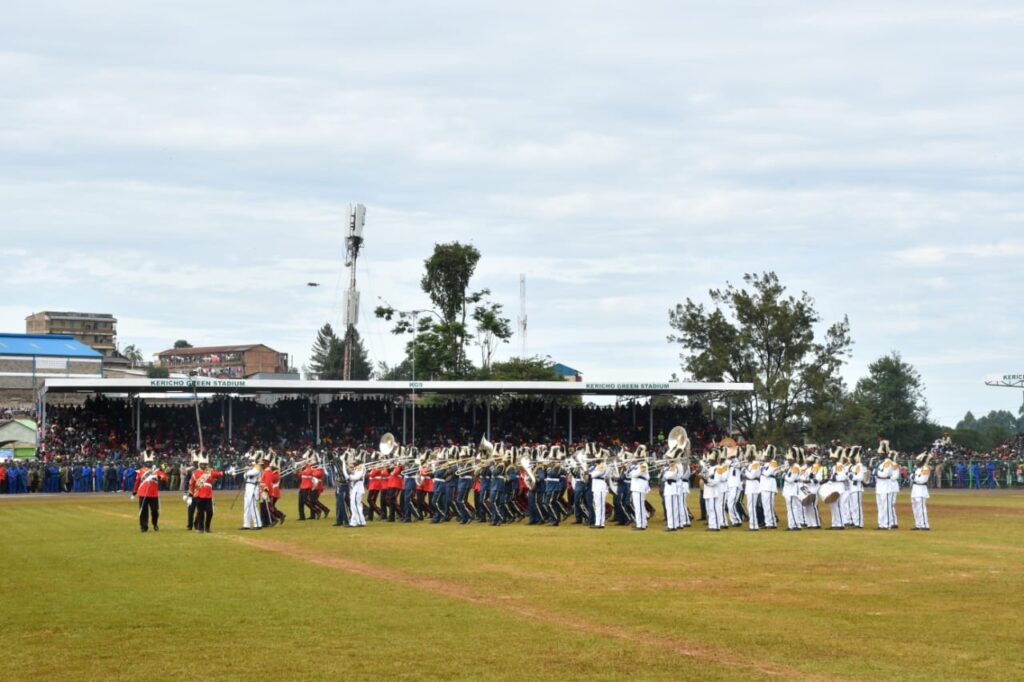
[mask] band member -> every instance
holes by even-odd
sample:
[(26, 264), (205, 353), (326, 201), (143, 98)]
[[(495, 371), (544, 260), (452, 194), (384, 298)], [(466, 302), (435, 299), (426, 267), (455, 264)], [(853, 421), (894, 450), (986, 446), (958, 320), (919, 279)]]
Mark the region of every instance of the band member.
[(184, 481), (183, 488), (185, 492), (182, 499), (186, 502), (187, 518), (187, 529), (190, 531), (194, 529), (194, 523), (196, 508), (192, 494), (189, 491), (189, 484), (194, 474), (198, 469), (198, 462), (199, 456), (196, 451), (189, 449), (191, 463), (188, 470), (188, 475)]
[(796, 462), (796, 455), (794, 448), (790, 448), (785, 457), (785, 470), (783, 490), (783, 496), (787, 512), (787, 531), (799, 530), (802, 523), (802, 507), (799, 500), (800, 469)]
[(929, 466), (931, 457), (927, 452), (918, 455), (916, 461), (919, 466), (915, 469), (912, 479), (911, 499), (915, 525), (914, 530), (930, 530), (926, 505), (926, 501), (929, 497), (928, 483), (931, 473)]
[(878, 464), (874, 473), (876, 484), (876, 502), (878, 515), (877, 528), (881, 530), (888, 530), (894, 527), (894, 521), (892, 511), (891, 482), (896, 470), (895, 463), (888, 457), (891, 453), (888, 440), (882, 440), (879, 444), (878, 454), (886, 458)]
[(740, 500), (743, 487), (742, 471), (746, 465), (739, 458), (739, 447), (728, 449), (728, 458), (729, 474), (726, 487), (726, 498), (725, 502), (729, 524), (735, 527), (741, 526)]
[(276, 456), (271, 459), (263, 473), (262, 478), (262, 486), (267, 491), (268, 497), (266, 505), (272, 526), (285, 521), (286, 515), (277, 508), (277, 503), (281, 496), (280, 487), (280, 465)]
[(308, 505), (312, 511), (312, 519), (329, 518), (330, 509), (320, 501), (321, 496), (325, 488), (326, 473), (320, 462), (320, 454), (313, 452), (313, 465), (311, 474), (313, 478), (312, 486), (309, 493)]
[(366, 525), (362, 504), (362, 499), (365, 487), (366, 468), (358, 459), (358, 455), (351, 453), (349, 460), (348, 478), (350, 487), (349, 493), (350, 509), (350, 527), (362, 527)]
[(477, 520), (482, 523), (485, 522), (490, 509), (490, 502), (489, 498), (490, 490), (491, 466), (486, 461), (483, 454), (478, 456), (476, 464), (476, 487), (477, 491), (475, 495)]
[(633, 530), (646, 530), (648, 521), (646, 506), (646, 496), (649, 491), (649, 476), (648, 465), (643, 461), (633, 463), (628, 472), (631, 498), (635, 525)]
[(367, 491), (367, 505), (368, 507), (367, 520), (373, 520), (375, 512), (384, 519), (384, 510), (377, 506), (380, 499), (386, 483), (387, 477), (387, 470), (379, 465), (374, 465), (369, 469)]
[(332, 458), (331, 463), (335, 489), (336, 513), (334, 527), (347, 527), (349, 523), (349, 509), (350, 507), (348, 499), (350, 489), (348, 475), (344, 459)]
[(608, 486), (607, 475), (608, 471), (604, 462), (600, 461), (593, 466), (590, 471), (591, 489), (591, 498), (593, 507), (591, 527), (598, 528), (604, 528), (606, 515), (605, 502)]
[(387, 514), (387, 522), (394, 522), (401, 513), (399, 506), (399, 499), (403, 486), (403, 476), (402, 478), (403, 467), (401, 463), (396, 463), (388, 473), (385, 485), (384, 498), (384, 510)]
[(764, 516), (765, 528), (777, 528), (777, 518), (775, 513), (774, 500), (778, 489), (776, 477), (779, 472), (779, 465), (775, 458), (775, 447), (769, 444), (765, 451), (765, 461), (761, 469), (761, 479), (759, 483), (759, 490), (761, 505)]
[(747, 455), (748, 463), (743, 472), (745, 484), (744, 490), (746, 499), (749, 520), (748, 527), (748, 531), (759, 531), (758, 517), (756, 510), (759, 498), (759, 490), (761, 474), (761, 464), (757, 459), (756, 453), (754, 447), (750, 446), (747, 451)]
[(259, 463), (263, 453), (258, 453), (251, 465), (244, 473), (243, 520), (242, 530), (259, 529), (263, 526), (258, 507), (260, 490), (259, 486), (262, 475), (262, 469)]
[[(862, 461), (861, 455), (857, 452), (854, 456), (854, 462), (850, 469), (849, 477), (850, 485), (850, 491), (847, 508), (847, 516), (853, 528), (864, 528), (862, 499), (867, 470)], [(855, 450), (860, 448), (855, 446)]]
[(818, 460), (818, 456), (811, 454), (805, 460), (808, 465), (803, 474), (803, 481), (808, 487), (810, 494), (809, 499), (803, 503), (803, 515), (806, 527), (810, 529), (821, 529), (820, 513), (818, 507), (818, 492), (825, 479), (826, 471)]
[[(503, 461), (496, 460), (490, 467), (490, 487), (488, 493), (488, 501), (490, 506), (491, 520), (491, 526), (501, 525), (506, 520), (502, 511), (504, 502), (505, 478), (505, 466)], [(503, 460), (503, 456), (498, 459)]]
[(688, 509), (688, 499), (690, 492), (690, 484), (692, 472), (691, 464), (684, 462), (680, 464), (679, 492), (680, 500), (681, 528), (689, 528), (692, 524), (692, 516)]
[(474, 479), (474, 474), (472, 465), (467, 465), (457, 469), (457, 478), (455, 498), (455, 506), (458, 516), (458, 522), (463, 525), (469, 524), (472, 519), (468, 504), (469, 495), (473, 485)]
[(314, 481), (311, 451), (307, 451), (304, 456), (305, 466), (299, 473), (298, 520), (302, 521), (306, 520), (306, 508), (310, 506), (311, 492), (314, 486)]
[(155, 463), (155, 456), (148, 452), (143, 452), (143, 467), (138, 471), (132, 497), (139, 496), (139, 520), (141, 532), (147, 532), (149, 518), (151, 518), (154, 531), (158, 531), (159, 509), (159, 480), (167, 481), (168, 477)]
[(189, 492), (193, 500), (192, 504), (196, 506), (194, 527), (196, 531), (210, 533), (211, 529), (214, 510), (213, 497), (213, 485), (215, 481), (223, 477), (223, 472), (210, 468), (208, 455), (200, 454), (197, 462), (199, 467), (193, 474), (189, 484)]
[[(836, 461), (831, 474), (830, 480), (835, 483), (845, 488), (847, 481), (847, 474), (845, 460), (845, 452), (843, 448), (839, 448), (831, 452), (830, 458)], [(844, 506), (841, 493), (836, 499), (829, 503), (830, 507), (831, 523), (829, 530), (844, 530), (845, 522), (843, 515), (843, 510)]]
[(682, 516), (680, 508), (680, 501), (679, 480), (682, 466), (676, 459), (672, 459), (667, 464), (662, 473), (664, 507), (666, 512), (666, 531), (676, 531), (682, 526)]
[(401, 522), (407, 523), (411, 522), (416, 518), (415, 509), (415, 499), (417, 492), (417, 479), (419, 475), (419, 465), (413, 460), (402, 472), (402, 515)]

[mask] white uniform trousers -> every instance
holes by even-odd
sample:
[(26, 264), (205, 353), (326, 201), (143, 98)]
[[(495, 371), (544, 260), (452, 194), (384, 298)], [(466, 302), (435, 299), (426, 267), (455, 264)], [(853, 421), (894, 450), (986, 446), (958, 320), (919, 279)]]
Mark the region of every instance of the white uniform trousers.
[(896, 508), (896, 504), (898, 492), (894, 491), (888, 494), (888, 501), (890, 517), (892, 521), (892, 527), (898, 527), (898, 520)]
[(606, 483), (603, 479), (599, 480), (596, 479), (592, 481), (593, 519), (593, 525), (597, 527), (605, 527), (605, 499), (608, 488)]
[(756, 509), (759, 498), (759, 493), (755, 492), (750, 492), (746, 494), (746, 499), (748, 514), (748, 528), (752, 530), (758, 530), (759, 528), (758, 519)]
[(774, 503), (775, 492), (769, 491), (762, 491), (760, 494), (760, 500), (764, 515), (765, 523), (765, 527), (773, 527), (777, 526), (777, 519), (775, 514)]
[(726, 503), (729, 523), (734, 526), (741, 524), (739, 511), (738, 507), (741, 494), (741, 487), (733, 487), (728, 489)]
[(803, 518), (803, 508), (798, 497), (793, 495), (784, 498), (786, 502), (787, 516), (787, 528), (794, 529), (799, 529), (802, 524)]
[(821, 521), (817, 501), (817, 494), (815, 494), (811, 501), (803, 504), (803, 518), (805, 526), (809, 528), (821, 528)]
[(912, 507), (915, 523), (915, 527), (926, 529), (930, 528), (928, 521), (928, 518), (926, 504), (926, 498), (920, 497), (912, 497)]
[(350, 485), (350, 496), (349, 500), (350, 512), (350, 526), (365, 526), (366, 522), (361, 501), (365, 486), (361, 481)]
[(854, 489), (849, 492), (847, 499), (847, 505), (846, 516), (848, 523), (851, 523), (854, 527), (863, 528), (862, 491)]
[(244, 496), (243, 525), (244, 528), (262, 528), (262, 523), (259, 511), (259, 503), (258, 486), (254, 484), (248, 483), (245, 486)]
[(829, 503), (831, 516), (831, 528), (844, 528), (845, 522), (843, 513), (844, 505), (841, 495), (836, 501)]
[(681, 513), (679, 503), (680, 499), (678, 483), (670, 483), (666, 482), (664, 486), (664, 499), (667, 529), (671, 530), (678, 529), (681, 525)]
[(690, 486), (688, 482), (680, 482), (680, 500), (681, 522), (681, 527), (689, 527), (692, 523), (692, 517), (688, 510), (688, 499), (690, 491)]
[(889, 494), (884, 491), (876, 492), (876, 500), (878, 520), (878, 528), (888, 529), (892, 527), (893, 523), (889, 501)]
[(632, 491), (631, 496), (636, 528), (646, 529), (648, 520), (645, 504), (646, 493), (639, 491)]

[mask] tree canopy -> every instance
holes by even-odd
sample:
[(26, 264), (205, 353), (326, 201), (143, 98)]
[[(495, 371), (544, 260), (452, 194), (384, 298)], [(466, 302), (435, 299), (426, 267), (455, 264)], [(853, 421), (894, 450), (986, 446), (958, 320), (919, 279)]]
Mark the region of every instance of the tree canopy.
[[(305, 369), (308, 374), (322, 380), (341, 380), (344, 375), (344, 353), (345, 341), (338, 337), (329, 323), (325, 323), (318, 332), (312, 348), (310, 360)], [(352, 336), (351, 380), (367, 380), (373, 377), (373, 367), (358, 331), (353, 327), (350, 332)]]
[(744, 275), (744, 288), (727, 283), (725, 288), (709, 290), (711, 309), (691, 299), (669, 311), (669, 322), (674, 332), (667, 339), (682, 346), (682, 367), (694, 380), (714, 382), (751, 382), (755, 387), (751, 395), (733, 399), (734, 420), (746, 434), (757, 439), (792, 440), (807, 436), (813, 414), (827, 407), (827, 401), (843, 390), (839, 370), (849, 356), (852, 344), (849, 323), (846, 318), (829, 326), (819, 334), (816, 329), (821, 320), (812, 298), (804, 291), (798, 296), (788, 295), (775, 272)]

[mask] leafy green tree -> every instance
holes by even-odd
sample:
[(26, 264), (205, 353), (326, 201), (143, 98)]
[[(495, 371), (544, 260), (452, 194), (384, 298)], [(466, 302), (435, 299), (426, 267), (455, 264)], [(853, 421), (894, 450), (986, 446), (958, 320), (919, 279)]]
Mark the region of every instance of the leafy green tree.
[(554, 364), (551, 359), (536, 356), (528, 358), (512, 358), (505, 362), (494, 362), (489, 369), (481, 371), (481, 378), (497, 381), (558, 381), (562, 378), (554, 369)]
[(752, 382), (755, 390), (746, 397), (736, 397), (734, 404), (734, 421), (749, 437), (779, 441), (797, 439), (809, 432), (810, 420), (841, 387), (838, 372), (850, 354), (851, 341), (849, 324), (846, 318), (829, 326), (818, 339), (814, 330), (821, 320), (811, 297), (804, 291), (798, 296), (787, 295), (775, 272), (744, 275), (745, 288), (739, 288), (728, 283), (725, 288), (709, 291), (712, 309), (690, 299), (669, 311), (669, 322), (674, 332), (667, 340), (682, 345), (682, 367), (696, 381)]
[(920, 376), (914, 367), (903, 361), (899, 353), (894, 351), (870, 364), (868, 375), (859, 380), (854, 391), (854, 399), (867, 413), (867, 422), (879, 437), (890, 440), (893, 447), (902, 451), (912, 451), (929, 445), (940, 429), (928, 422), (928, 410), (923, 393), (924, 387)]
[(375, 309), (376, 317), (395, 322), (391, 331), (395, 334), (413, 333), (413, 338), (407, 345), (407, 354), (415, 357), (416, 377), (457, 379), (473, 375), (474, 370), (466, 355), (466, 347), (473, 338), (467, 327), (467, 319), (471, 311), (479, 332), (492, 337), (487, 343), (494, 345), (500, 340), (505, 342), (511, 335), (511, 329), (507, 319), (501, 317), (501, 306), (484, 301), (490, 294), (490, 290), (469, 291), (469, 284), (480, 258), (480, 253), (475, 247), (454, 242), (449, 244), (436, 244), (432, 256), (425, 261), (425, 273), (421, 281), (421, 287), (436, 308), (425, 310), (398, 310), (386, 302)]
[(183, 339), (179, 339), (174, 342), (173, 348), (177, 349), (182, 348), (192, 348), (193, 346), (187, 340)]
[(487, 302), (475, 308), (473, 312), (473, 318), (476, 324), (476, 339), (481, 351), (481, 368), (486, 371), (492, 366), (493, 357), (499, 343), (508, 343), (512, 333), (509, 319), (501, 316), (504, 307), (499, 303)]
[(169, 369), (165, 366), (159, 365), (155, 365), (147, 369), (147, 378), (169, 378)]
[(957, 424), (956, 433), (961, 434), (962, 439), (965, 432), (977, 434), (977, 439), (967, 439), (977, 441), (977, 446), (968, 445), (981, 450), (990, 450), (1003, 443), (1019, 432), (1019, 425), (1018, 420), (1011, 412), (1004, 410), (993, 410), (987, 415), (977, 418), (970, 412), (966, 413), (964, 419)]
[[(319, 330), (311, 351), (310, 361), (305, 369), (308, 374), (322, 380), (341, 380), (344, 375), (344, 354), (345, 342), (337, 336), (329, 322), (324, 324)], [(373, 368), (358, 330), (352, 328), (349, 333), (352, 337), (351, 380), (367, 380), (373, 376)]]

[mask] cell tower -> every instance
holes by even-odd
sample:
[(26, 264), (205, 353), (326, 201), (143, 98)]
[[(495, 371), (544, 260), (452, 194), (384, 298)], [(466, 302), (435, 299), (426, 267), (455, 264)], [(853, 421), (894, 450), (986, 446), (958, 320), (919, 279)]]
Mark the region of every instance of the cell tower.
[(527, 325), (526, 302), (526, 285), (525, 274), (520, 274), (520, 313), (518, 319), (518, 323), (520, 342), (520, 357), (525, 359), (527, 350)]
[(344, 323), (345, 337), (343, 371), (343, 380), (351, 380), (352, 346), (355, 328), (358, 320), (359, 293), (356, 287), (356, 265), (358, 256), (363, 243), (362, 231), (365, 224), (366, 207), (361, 204), (349, 205), (349, 223), (346, 238), (346, 260), (345, 265), (350, 269), (350, 283), (344, 300), (345, 318)]

